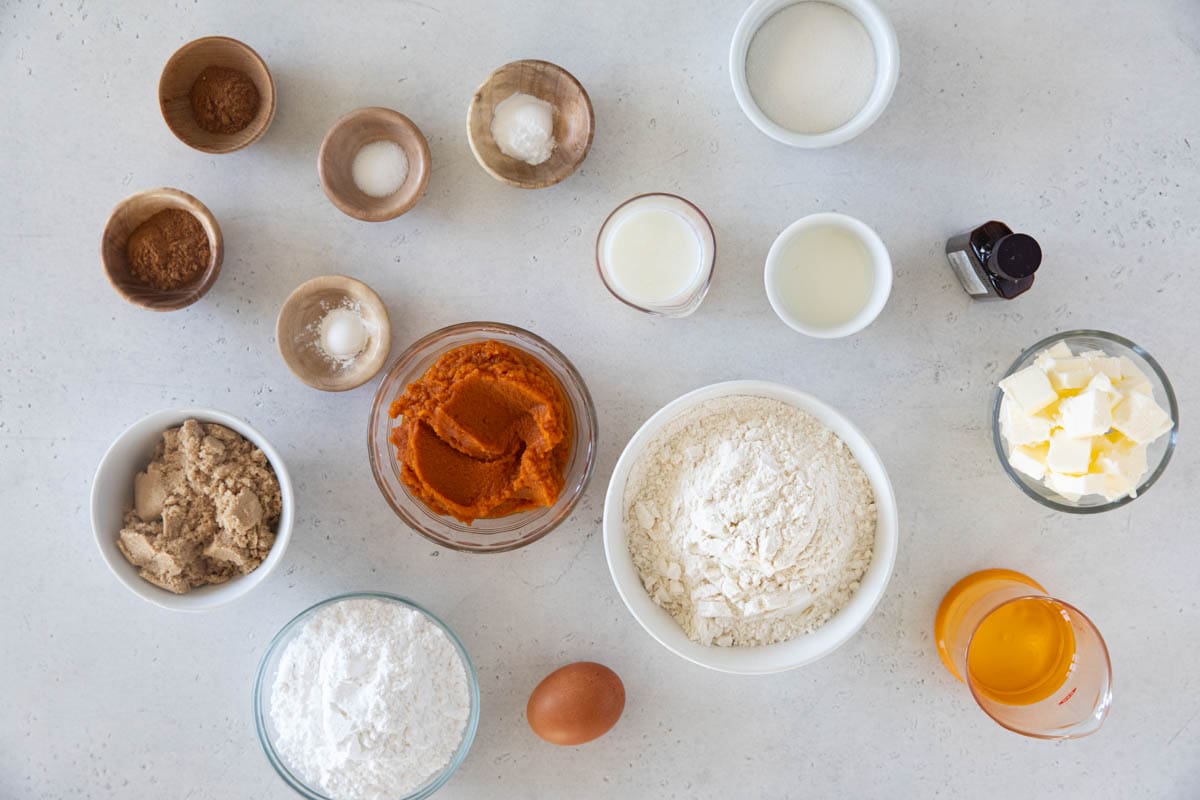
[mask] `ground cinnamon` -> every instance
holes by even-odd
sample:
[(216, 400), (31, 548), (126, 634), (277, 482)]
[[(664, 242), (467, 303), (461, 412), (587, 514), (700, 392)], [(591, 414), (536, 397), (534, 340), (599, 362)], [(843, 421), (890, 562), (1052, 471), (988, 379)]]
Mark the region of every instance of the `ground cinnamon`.
[(239, 132), (248, 126), (257, 113), (260, 102), (258, 91), (250, 77), (240, 70), (221, 66), (208, 66), (200, 73), (190, 90), (190, 102), (194, 118), (199, 127), (210, 133), (231, 134)]
[(207, 268), (211, 254), (208, 237), (202, 225), (193, 215), (180, 209), (167, 209), (159, 212), (137, 227), (130, 236), (126, 248), (132, 276), (139, 283), (158, 290), (173, 290), (192, 282)]

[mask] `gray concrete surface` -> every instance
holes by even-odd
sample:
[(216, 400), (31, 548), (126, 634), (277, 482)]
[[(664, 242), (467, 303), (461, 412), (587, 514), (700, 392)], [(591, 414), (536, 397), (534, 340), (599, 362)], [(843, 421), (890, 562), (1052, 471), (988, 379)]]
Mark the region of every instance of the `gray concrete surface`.
[[(250, 716), (250, 679), (269, 639), (295, 612), (334, 593), (365, 588), (405, 593), (435, 609), (462, 635), (480, 670), (484, 714), (474, 751), (440, 798), (1194, 798), (1200, 795), (1198, 451), (1190, 431), (1200, 395), (1197, 360), (1200, 230), (1200, 9), (1193, 3), (883, 0), (900, 36), (903, 69), (891, 108), (861, 139), (827, 152), (796, 152), (766, 139), (740, 113), (729, 86), (725, 54), (742, 2), (264, 2), (0, 2), (0, 253), (0, 510), (4, 534), (0, 596), (0, 796), (7, 798), (285, 798), (292, 796), (262, 756)], [(602, 552), (599, 521), (608, 475), (625, 441), (649, 414), (676, 395), (712, 381), (745, 377), (789, 382), (842, 408), (874, 442), (892, 473), (901, 508), (902, 548), (889, 592), (861, 634), (831, 658), (792, 673), (752, 680), (709, 673), (673, 657), (638, 627), (613, 591)], [(394, 353), (430, 330), (462, 320), (495, 319), (531, 328), (563, 349), (585, 375), (600, 411), (601, 441), (596, 475), (572, 520), (542, 542), (517, 553), (477, 558), (440, 550), (400, 525), (372, 483), (364, 445), (374, 383), (346, 395), (319, 394), (294, 380), (275, 351), (274, 318), (286, 295), (304, 279), (337, 271), (357, 276), (381, 292), (394, 317)], [(110, 440), (143, 414), (191, 403), (242, 415), (266, 433), (287, 459), (299, 493), (297, 531), (281, 570), (240, 604), (195, 617), (156, 610), (119, 586), (99, 558), (87, 520), (90, 476)], [(1159, 486), (1127, 508), (1093, 518), (1051, 513), (1022, 496), (998, 467), (988, 434), (988, 406), (995, 379), (1024, 346), (1055, 330), (1094, 325), (1143, 343), (1172, 375), (1184, 412), (1179, 452)], [(1057, 744), (1023, 739), (993, 725), (937, 662), (931, 620), (942, 591), (966, 572), (991, 565), (1023, 569), (1092, 615), (1108, 639), (1115, 666), (1115, 706), (1105, 729), (1088, 740)], [(519, 57), (547, 58), (571, 69), (591, 92), (597, 116), (595, 147), (579, 174), (555, 188), (527, 193), (501, 186), (476, 165), (465, 141), (465, 110), (475, 87), (496, 66)], [(896, 261), (895, 291), (879, 320), (861, 334), (839, 342), (804, 339), (774, 318), (761, 287), (761, 265), (774, 235), (795, 218), (821, 209), (853, 213), (878, 229)], [(608, 297), (593, 270), (593, 239), (607, 211), (631, 194), (659, 189), (685, 194), (712, 216), (719, 242), (716, 284), (697, 315), (681, 321), (642, 317)], [(209, 204), (226, 233), (225, 271), (209, 296), (189, 310), (159, 316), (122, 303), (105, 281), (97, 254), (109, 209), (129, 192), (162, 184), (183, 188)], [(258, 145), (230, 156), (204, 156), (174, 140), (158, 114), (155, 89), (162, 64), (183, 41), (218, 32), (246, 40), (266, 58), (278, 82), (278, 118)], [(361, 224), (336, 212), (319, 187), (315, 156), (324, 131), (342, 112), (369, 103), (395, 107), (427, 132), (435, 161), (428, 197), (409, 215), (384, 225)], [(578, 658), (607, 662), (626, 680), (629, 707), (613, 733), (583, 748), (557, 749), (534, 739), (522, 716), (529, 690), (551, 669)], [(1033, 292), (1012, 304), (971, 303), (940, 255), (945, 238), (994, 216), (1036, 235), (1047, 257)]]

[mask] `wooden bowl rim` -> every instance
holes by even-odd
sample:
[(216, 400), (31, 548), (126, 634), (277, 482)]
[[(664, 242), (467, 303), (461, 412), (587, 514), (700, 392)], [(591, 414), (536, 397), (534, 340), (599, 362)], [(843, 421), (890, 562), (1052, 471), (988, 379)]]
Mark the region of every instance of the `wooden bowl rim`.
[[(475, 91), (467, 114), (467, 138), (472, 152), (480, 166), (490, 175), (503, 183), (517, 188), (528, 189), (546, 188), (555, 185), (574, 174), (590, 152), (595, 132), (595, 115), (590, 96), (583, 84), (569, 71), (556, 63), (540, 59), (519, 59), (500, 66), (493, 70)], [(524, 180), (514, 179), (496, 170), (478, 148), (473, 131), (472, 121), (481, 105), (481, 94), (497, 77), (502, 71), (524, 65), (545, 67), (565, 78), (579, 92), (586, 110), (587, 134), (585, 143), (577, 158), (568, 169), (548, 180), (544, 178)]]
[[(323, 137), (318, 156), (318, 173), (323, 190), (330, 201), (343, 213), (353, 218), (368, 222), (382, 222), (394, 219), (412, 210), (424, 196), (427, 190), (432, 164), (431, 152), (425, 135), (412, 119), (397, 110), (380, 106), (367, 106), (354, 109), (344, 114), (336, 120)], [(326, 157), (332, 141), (351, 123), (363, 117), (369, 117), (382, 120), (407, 130), (416, 146), (421, 174), (416, 187), (399, 202), (394, 201), (401, 193), (379, 198), (370, 198), (373, 202), (370, 208), (363, 210), (332, 188), (326, 169)], [(391, 140), (403, 146), (402, 142)], [(410, 163), (410, 172), (414, 166)]]
[[(255, 143), (262, 137), (273, 122), (276, 112), (276, 88), (273, 76), (266, 62), (256, 50), (244, 42), (228, 36), (220, 35), (210, 35), (191, 40), (178, 47), (168, 59), (161, 72), (158, 87), (158, 98), (160, 114), (168, 128), (177, 139), (193, 149), (210, 154), (224, 154), (238, 151)], [(259, 127), (247, 140), (239, 144), (235, 143), (220, 147), (204, 145), (191, 141), (179, 130), (174, 126), (163, 102), (162, 85), (169, 71), (188, 49), (211, 42), (226, 45), (243, 51), (261, 67), (267, 79), (267, 90), (265, 99), (260, 96), (260, 101), (268, 102), (268, 113)], [(239, 134), (227, 134), (233, 138)]]
[[(159, 187), (139, 191), (127, 196), (117, 203), (110, 214), (101, 239), (101, 259), (105, 276), (115, 291), (127, 302), (133, 305), (153, 311), (164, 312), (179, 310), (197, 302), (211, 289), (220, 274), (223, 262), (223, 233), (216, 218), (204, 203), (190, 193), (170, 187)], [(170, 302), (156, 302), (151, 298), (134, 297), (114, 278), (113, 267), (107, 255), (105, 245), (118, 214), (125, 208), (139, 198), (157, 198), (168, 196), (179, 199), (190, 213), (207, 223), (206, 229), (210, 246), (210, 259), (204, 273), (194, 286), (180, 299)], [(147, 294), (159, 291), (148, 287), (142, 293)], [(177, 207), (173, 205), (163, 205), (159, 210)]]
[[(282, 305), (276, 319), (275, 332), (277, 348), (290, 372), (311, 388), (331, 392), (342, 392), (358, 388), (373, 379), (384, 366), (390, 353), (391, 339), (391, 328), (390, 315), (382, 299), (374, 289), (361, 280), (340, 273), (315, 277), (303, 282), (290, 293)], [(382, 345), (358, 375), (346, 381), (337, 381), (335, 376), (331, 379), (327, 375), (324, 383), (317, 381), (311, 374), (306, 374), (292, 358), (295, 348), (290, 346), (285, 347), (283, 327), (287, 316), (302, 299), (319, 291), (330, 289), (341, 291), (348, 286), (353, 286), (362, 294), (375, 315), (379, 328), (377, 336)]]

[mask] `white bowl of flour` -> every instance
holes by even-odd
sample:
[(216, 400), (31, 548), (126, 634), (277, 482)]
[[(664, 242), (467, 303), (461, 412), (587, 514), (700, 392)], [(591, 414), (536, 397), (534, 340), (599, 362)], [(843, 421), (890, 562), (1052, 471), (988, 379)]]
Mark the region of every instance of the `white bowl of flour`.
[(603, 532), (607, 560), (618, 593), (642, 627), (669, 650), (698, 665), (727, 673), (764, 674), (796, 668), (826, 656), (850, 639), (868, 619), (882, 597), (895, 563), (898, 543), (898, 516), (891, 482), (876, 451), (856, 427), (838, 411), (807, 394), (783, 385), (760, 381), (734, 381), (707, 386), (680, 397), (657, 412), (633, 436), (616, 465), (605, 501)]

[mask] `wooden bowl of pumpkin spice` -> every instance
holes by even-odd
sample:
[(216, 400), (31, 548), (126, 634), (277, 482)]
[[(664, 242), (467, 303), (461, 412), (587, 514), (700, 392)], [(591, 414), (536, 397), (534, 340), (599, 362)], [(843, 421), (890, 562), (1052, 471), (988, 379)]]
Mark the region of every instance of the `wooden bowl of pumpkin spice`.
[(222, 36), (208, 36), (188, 42), (176, 51), (164, 66), (159, 83), (159, 103), (163, 118), (174, 135), (190, 147), (207, 153), (220, 154), (232, 152), (248, 146), (261, 138), (274, 119), (276, 105), (274, 80), (263, 59), (249, 46), (235, 39)]
[(199, 300), (217, 280), (223, 259), (223, 238), (219, 225), (207, 207), (192, 195), (174, 188), (159, 188), (138, 192), (122, 200), (112, 212), (103, 234), (101, 250), (103, 267), (110, 282), (119, 295), (128, 302), (155, 311), (171, 311), (181, 309)]

